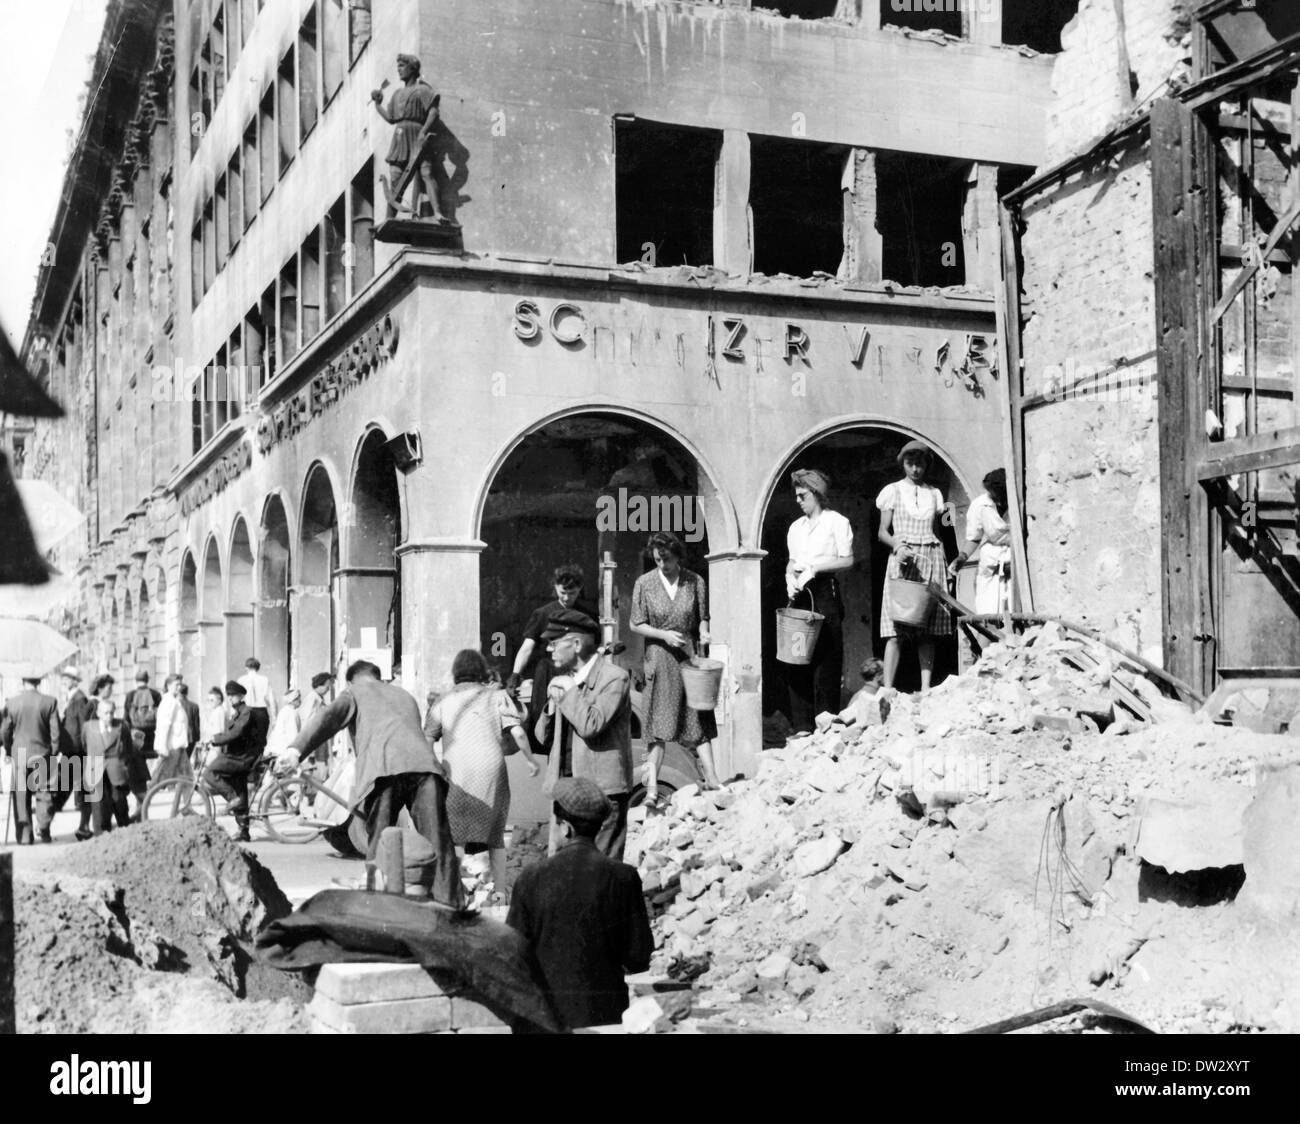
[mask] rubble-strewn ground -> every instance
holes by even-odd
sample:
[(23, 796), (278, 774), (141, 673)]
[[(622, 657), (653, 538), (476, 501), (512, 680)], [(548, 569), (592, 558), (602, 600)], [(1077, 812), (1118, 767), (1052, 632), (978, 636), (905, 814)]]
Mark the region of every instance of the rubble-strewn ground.
[(75, 848), (58, 872), (16, 880), (16, 1006), (19, 1032), (286, 1032), (306, 1029), (301, 1009), (310, 992), (297, 978), (257, 965), (249, 955), (254, 933), (267, 920), (289, 913), (289, 904), (267, 871), (211, 821), (199, 819), (142, 825), (113, 833)]
[[(1241, 893), (1241, 865), (1200, 875), (1196, 892), (1136, 856), (1138, 826), (1151, 798), (1207, 804), (1207, 818), (1239, 820), (1261, 761), (1297, 758), (1297, 739), (1209, 724), (1104, 659), (1091, 674), (1070, 669), (1059, 658), (1079, 649), (1050, 626), (989, 649), (975, 669), (925, 694), (891, 699), (860, 695), (842, 720), (763, 755), (759, 775), (720, 793), (679, 792), (667, 814), (649, 817), (634, 832), (629, 852), (655, 905), (656, 972), (699, 970), (697, 1004), (736, 1022), (910, 1031), (965, 1030), (1077, 996), (1105, 1001), (1161, 1031), (1300, 1028), (1300, 972), (1292, 923), (1264, 915)], [(1158, 721), (1148, 724), (1101, 714), (1113, 675), (1144, 698)]]

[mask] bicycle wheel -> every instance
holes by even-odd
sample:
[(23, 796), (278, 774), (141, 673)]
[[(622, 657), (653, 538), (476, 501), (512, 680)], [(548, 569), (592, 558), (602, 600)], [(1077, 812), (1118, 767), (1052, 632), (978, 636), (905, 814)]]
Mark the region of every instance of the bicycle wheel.
[(325, 826), (312, 818), (314, 813), (310, 803), (315, 791), (299, 777), (290, 777), (273, 783), (265, 792), (260, 802), (257, 815), (274, 841), (289, 844), (303, 844), (313, 841), (322, 834)]
[(201, 784), (191, 777), (174, 777), (156, 783), (147, 790), (141, 808), (141, 820), (145, 822), (169, 820), (186, 816), (204, 816), (215, 819), (214, 804), (211, 795)]

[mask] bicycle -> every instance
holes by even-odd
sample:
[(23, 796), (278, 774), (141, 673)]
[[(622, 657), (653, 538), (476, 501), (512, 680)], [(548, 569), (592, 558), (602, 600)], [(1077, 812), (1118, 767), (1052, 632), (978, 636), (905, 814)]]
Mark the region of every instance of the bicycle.
[[(273, 841), (289, 844), (305, 844), (318, 838), (330, 825), (307, 814), (307, 805), (313, 805), (323, 796), (351, 813), (351, 804), (302, 769), (285, 777), (276, 777), (270, 758), (263, 757), (249, 774), (249, 820), (262, 823)], [(194, 775), (168, 778), (149, 786), (141, 806), (141, 821), (167, 820), (192, 815), (216, 819), (216, 795), (203, 778), (210, 749), (206, 747), (195, 765)]]

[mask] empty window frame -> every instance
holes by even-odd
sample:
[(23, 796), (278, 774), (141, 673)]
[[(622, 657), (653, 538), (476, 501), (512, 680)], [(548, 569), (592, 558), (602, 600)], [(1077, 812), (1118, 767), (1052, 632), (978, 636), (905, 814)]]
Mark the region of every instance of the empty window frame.
[(295, 73), (295, 50), (292, 46), (281, 60), (277, 72), (276, 123), (279, 140), (279, 157), (278, 174), (283, 177), (293, 159), (298, 147), (296, 78)]
[(879, 0), (881, 24), (917, 30), (937, 30), (956, 37), (962, 37), (963, 23), (962, 8), (971, 6), (976, 0)]
[(350, 0), (348, 10), (349, 60), (353, 64), (369, 42), (371, 35), (371, 0)]
[(348, 61), (348, 28), (346, 4), (345, 0), (321, 0), (322, 27), (322, 45), (323, 104), (327, 106), (342, 84)]
[(267, 329), (260, 305), (253, 305), (245, 315), (243, 325), (243, 341), (242, 362), (244, 369), (245, 400), (251, 402), (256, 399), (257, 393), (265, 382), (265, 368)]
[(303, 347), (319, 333), (322, 325), (322, 298), (323, 276), (321, 265), (321, 241), (320, 228), (316, 227), (305, 239), (300, 252), (300, 275), (299, 279), (301, 340)]
[(1002, 29), (1001, 42), (1011, 45), (1022, 45), (1044, 53), (1059, 53), (1062, 49), (1061, 32), (1077, 13), (1080, 0), (1001, 0)]
[(882, 241), (882, 269), (884, 279), (911, 286), (945, 286), (965, 283), (962, 222), (969, 162), (920, 154), (877, 152), (877, 225)]
[(323, 227), (325, 238), (325, 321), (329, 321), (341, 311), (347, 301), (347, 263), (352, 251), (348, 247), (346, 219), (347, 196), (340, 196), (327, 213)]
[(258, 115), (258, 146), (260, 190), (260, 200), (264, 203), (273, 189), (278, 176), (278, 162), (279, 142), (275, 119), (275, 88), (268, 88), (261, 99)]
[(242, 10), (241, 29), (241, 42), (246, 43), (252, 32), (254, 22), (260, 7), (257, 0), (238, 0)]
[(844, 255), (843, 182), (848, 149), (812, 141), (765, 136), (751, 136), (750, 206), (753, 218), (754, 272), (772, 275), (782, 273), (803, 277), (819, 272), (836, 275)]
[(242, 323), (235, 328), (231, 336), (226, 349), (228, 362), (226, 384), (227, 400), (229, 404), (229, 416), (232, 420), (240, 415), (246, 395), (246, 382), (244, 352), (242, 341)]
[(245, 37), (241, 35), (241, 30), (240, 26), (242, 21), (241, 0), (228, 0), (226, 11), (226, 36), (225, 51), (227, 62), (227, 73), (233, 73), (237, 64)]
[(210, 56), (212, 67), (212, 104), (214, 108), (220, 103), (225, 91), (227, 78), (224, 21), (222, 8), (218, 7), (210, 31), (209, 41), (210, 45)]
[(215, 224), (215, 268), (218, 272), (223, 269), (228, 259), (231, 244), (230, 239), (231, 233), (227, 177), (223, 174), (216, 182), (214, 202)]
[(374, 275), (374, 161), (371, 157), (351, 183), (351, 239), (350, 264), (352, 273), (349, 296), (353, 295), (366, 285)]
[(250, 224), (260, 208), (260, 183), (261, 175), (260, 156), (258, 148), (258, 124), (255, 118), (245, 130), (242, 141), (241, 159), (242, 187), (242, 214), (244, 230)]
[(297, 74), (299, 117), (299, 142), (303, 142), (315, 126), (320, 112), (320, 90), (317, 17), (314, 4), (300, 26), (297, 45), (298, 70)]
[(298, 352), (298, 255), (294, 254), (285, 264), (280, 272), (277, 296), (278, 310), (278, 336), (280, 343), (276, 358), (282, 363), (287, 362)]
[(722, 134), (717, 131), (667, 125), (635, 119), (615, 118), (616, 232), (616, 261), (625, 262), (640, 260), (652, 266), (711, 265), (713, 261), (714, 184)]
[(217, 256), (215, 228), (215, 211), (213, 202), (210, 198), (205, 205), (203, 213), (203, 292), (206, 293), (211, 286), (215, 277)]
[(205, 291), (203, 267), (204, 259), (203, 236), (203, 225), (201, 217), (192, 227), (190, 255), (192, 308), (197, 306)]
[(277, 357), (279, 353), (278, 334), (278, 315), (277, 282), (272, 282), (263, 293), (260, 299), (257, 314), (262, 327), (262, 364), (259, 376), (259, 387), (265, 385), (274, 378), (278, 370)]

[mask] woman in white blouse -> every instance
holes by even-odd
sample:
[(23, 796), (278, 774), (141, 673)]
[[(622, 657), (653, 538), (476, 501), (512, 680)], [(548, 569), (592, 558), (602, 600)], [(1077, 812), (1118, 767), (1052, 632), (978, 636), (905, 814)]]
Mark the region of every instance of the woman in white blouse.
[(1011, 545), (1007, 517), (1008, 505), (1005, 470), (1000, 468), (989, 472), (983, 479), (985, 492), (971, 503), (966, 516), (966, 544), (949, 569), (954, 576), (972, 555), (977, 555), (978, 566), (975, 581), (974, 609), (977, 614), (1000, 614), (1010, 608)]
[[(900, 577), (940, 584), (946, 580), (947, 565), (944, 550), (938, 532), (944, 512), (944, 500), (940, 490), (924, 482), (933, 458), (931, 450), (923, 442), (914, 440), (904, 446), (897, 459), (904, 472), (904, 479), (887, 485), (877, 496), (877, 506), (881, 512), (879, 540), (892, 550), (887, 569), (887, 579)], [(953, 626), (947, 607), (936, 603), (926, 625), (921, 628), (907, 628), (908, 635), (915, 641), (920, 667), (921, 690), (931, 687), (936, 637), (951, 635)], [(884, 662), (884, 687), (893, 688), (900, 658), (899, 639), (891, 611), (888, 579), (880, 613), (880, 632), (886, 643)]]
[(785, 575), (787, 595), (794, 607), (814, 609), (825, 617), (809, 666), (786, 666), (791, 708), (790, 719), (796, 734), (813, 731), (815, 715), (827, 710), (836, 713), (841, 709), (844, 607), (837, 573), (853, 567), (853, 529), (845, 516), (826, 507), (830, 481), (826, 473), (813, 469), (799, 469), (791, 474), (795, 497), (803, 515), (790, 526), (787, 536), (788, 562)]

